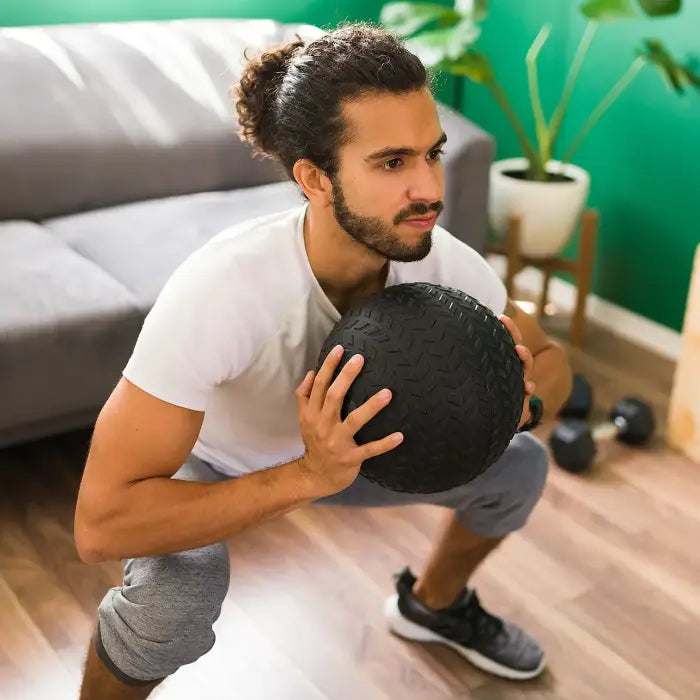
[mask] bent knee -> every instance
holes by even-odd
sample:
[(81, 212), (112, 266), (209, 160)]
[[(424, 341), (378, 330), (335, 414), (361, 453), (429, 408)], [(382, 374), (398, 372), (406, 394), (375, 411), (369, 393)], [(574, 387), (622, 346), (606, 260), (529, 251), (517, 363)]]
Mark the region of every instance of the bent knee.
[(192, 620), (181, 616), (165, 618), (158, 618), (158, 627), (152, 628), (146, 623), (148, 616), (139, 617), (134, 627), (129, 626), (135, 622), (134, 618), (129, 622), (114, 614), (114, 610), (100, 606), (99, 610), (96, 643), (97, 652), (103, 662), (121, 682), (131, 685), (160, 680), (174, 673), (181, 667), (196, 661), (213, 648), (216, 637), (211, 625), (196, 625)]
[(130, 560), (125, 569), (124, 586), (110, 590), (98, 608), (98, 623), (102, 650), (116, 669), (129, 678), (141, 681), (159, 679), (171, 674), (181, 666), (194, 662), (212, 648), (216, 638), (212, 627), (218, 617), (228, 588), (229, 578), (228, 554), (225, 545), (219, 544), (170, 555)]
[(547, 451), (541, 441), (528, 433), (516, 434), (505, 454), (483, 476), (479, 484), (475, 483), (476, 494), (471, 494), (468, 502), (464, 507), (456, 509), (456, 515), (463, 526), (474, 533), (493, 538), (501, 537), (524, 526), (537, 503), (541, 497), (545, 486), (549, 463)]

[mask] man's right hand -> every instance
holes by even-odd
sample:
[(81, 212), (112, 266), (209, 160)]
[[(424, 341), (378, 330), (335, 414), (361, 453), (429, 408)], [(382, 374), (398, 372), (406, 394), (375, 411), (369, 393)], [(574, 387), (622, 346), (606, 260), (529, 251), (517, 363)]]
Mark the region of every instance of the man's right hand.
[(363, 366), (362, 355), (355, 355), (347, 362), (333, 382), (333, 375), (343, 354), (343, 348), (337, 345), (328, 355), (317, 373), (310, 371), (295, 392), (300, 427), (306, 451), (299, 462), (304, 473), (327, 495), (339, 492), (350, 485), (358, 475), (362, 462), (370, 458), (392, 450), (400, 444), (403, 439), (402, 433), (395, 433), (373, 442), (358, 446), (353, 436), (391, 401), (391, 392), (387, 389), (380, 391), (348, 415), (345, 420), (341, 420), (341, 409), (346, 393)]

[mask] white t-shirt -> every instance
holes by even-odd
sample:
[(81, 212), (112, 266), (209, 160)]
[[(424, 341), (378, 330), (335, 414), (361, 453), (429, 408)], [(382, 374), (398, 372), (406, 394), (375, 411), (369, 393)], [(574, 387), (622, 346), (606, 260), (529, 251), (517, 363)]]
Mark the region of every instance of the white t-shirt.
[[(303, 238), (306, 204), (290, 210), (247, 221), (222, 231), (184, 261), (166, 283), (146, 319), (123, 374), (130, 381), (159, 400), (206, 413), (193, 454), (213, 465), (218, 471), (235, 476), (287, 462), (303, 454), (294, 391), (310, 369), (315, 369), (322, 344), (340, 315), (321, 288), (310, 267)], [(432, 251), (421, 261), (406, 263), (390, 262), (386, 286), (407, 282), (428, 282), (458, 288), (480, 300), (497, 315), (505, 311), (506, 291), (498, 276), (477, 252), (438, 226), (434, 227)]]

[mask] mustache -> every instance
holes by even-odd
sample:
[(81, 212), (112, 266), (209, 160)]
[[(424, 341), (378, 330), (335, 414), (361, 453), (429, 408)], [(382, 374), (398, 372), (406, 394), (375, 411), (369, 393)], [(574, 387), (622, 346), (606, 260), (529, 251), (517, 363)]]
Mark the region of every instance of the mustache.
[(411, 205), (397, 214), (394, 219), (394, 225), (397, 225), (407, 219), (417, 217), (422, 217), (434, 211), (438, 216), (444, 208), (444, 203), (440, 200), (431, 204), (417, 203)]

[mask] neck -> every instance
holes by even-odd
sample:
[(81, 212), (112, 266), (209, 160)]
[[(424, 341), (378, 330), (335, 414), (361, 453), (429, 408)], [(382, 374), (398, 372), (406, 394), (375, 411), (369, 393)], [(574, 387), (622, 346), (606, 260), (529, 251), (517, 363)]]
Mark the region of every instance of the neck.
[(339, 227), (330, 207), (316, 208), (309, 202), (304, 222), (304, 243), (311, 268), (322, 289), (341, 312), (350, 303), (383, 288), (388, 270), (388, 262), (386, 258), (371, 250), (355, 240)]

